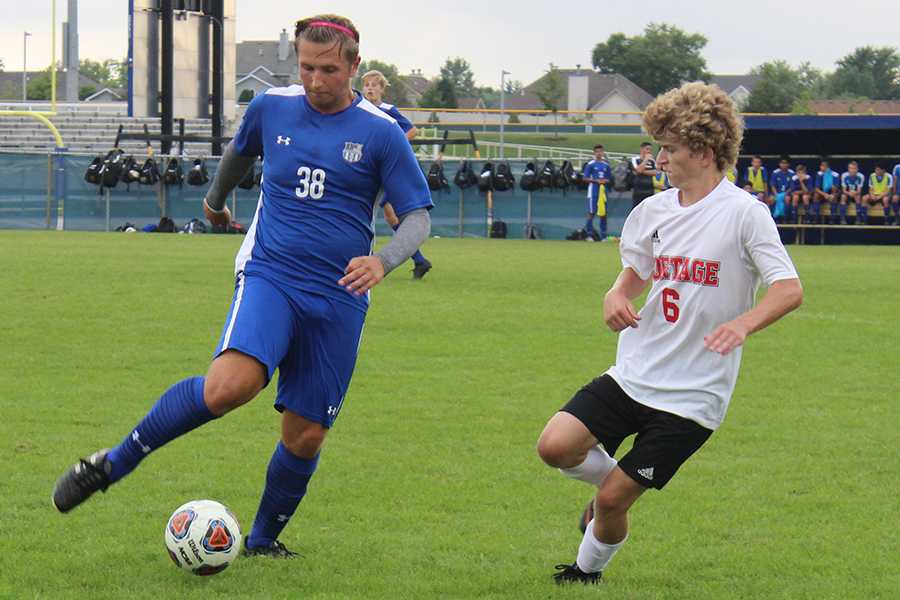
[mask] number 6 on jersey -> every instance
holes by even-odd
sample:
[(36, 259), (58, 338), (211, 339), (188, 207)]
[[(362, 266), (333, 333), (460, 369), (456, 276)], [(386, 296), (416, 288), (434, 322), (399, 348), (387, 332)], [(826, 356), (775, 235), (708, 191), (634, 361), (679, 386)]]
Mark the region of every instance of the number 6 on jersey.
[(302, 166), (297, 170), (297, 175), (300, 179), (299, 186), (295, 188), (295, 193), (298, 198), (303, 199), (310, 198), (316, 200), (323, 198), (326, 175), (324, 169), (316, 169), (312, 170), (306, 166)]
[(662, 305), (664, 318), (670, 323), (674, 323), (678, 320), (680, 313), (679, 306), (674, 302), (680, 299), (680, 295), (674, 289), (668, 288), (664, 288), (662, 292)]

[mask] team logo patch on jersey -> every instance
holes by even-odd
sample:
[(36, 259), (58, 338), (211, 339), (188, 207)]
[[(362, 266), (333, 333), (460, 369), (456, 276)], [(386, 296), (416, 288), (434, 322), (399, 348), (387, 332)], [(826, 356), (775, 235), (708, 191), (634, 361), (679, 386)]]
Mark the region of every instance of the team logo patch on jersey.
[(345, 142), (343, 153), (342, 153), (344, 160), (350, 163), (355, 163), (361, 161), (363, 149), (363, 143)]

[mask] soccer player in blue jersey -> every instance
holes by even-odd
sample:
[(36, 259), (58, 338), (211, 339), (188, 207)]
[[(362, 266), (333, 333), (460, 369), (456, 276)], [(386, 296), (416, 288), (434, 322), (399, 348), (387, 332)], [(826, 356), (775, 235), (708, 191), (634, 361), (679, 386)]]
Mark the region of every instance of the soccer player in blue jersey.
[[(852, 200), (855, 204), (857, 209), (857, 222), (865, 221), (865, 208), (861, 210), (862, 204), (863, 190), (865, 183), (865, 176), (858, 169), (858, 163), (852, 160), (848, 165), (848, 170), (841, 175), (841, 185), (842, 193), (840, 198), (839, 217), (841, 224), (846, 224), (847, 220), (847, 203)], [(836, 222), (835, 217), (834, 205), (832, 202), (832, 220)]]
[[(321, 15), (296, 22), (295, 38), (302, 84), (270, 89), (253, 100), (233, 141), (228, 145), (203, 205), (212, 224), (226, 225), (231, 219), (224, 200), (259, 156), (264, 156), (262, 189), (255, 216), (237, 256), (235, 292), (214, 357), (205, 377), (191, 377), (171, 386), (115, 449), (98, 451), (71, 467), (57, 482), (52, 499), (57, 509), (65, 513), (127, 475), (150, 453), (183, 434), (250, 401), (270, 382), (276, 368), (280, 370), (275, 407), (281, 414), (281, 438), (268, 465), (263, 494), (253, 526), (245, 541), (244, 554), (287, 558), (294, 556), (277, 538), (296, 509), (318, 464), (320, 447), (340, 412), (353, 372), (371, 288), (412, 254), (428, 235), (432, 203), (428, 186), (411, 148), (397, 122), (352, 90), (349, 84), (358, 67), (359, 32), (348, 19), (334, 15)], [(400, 220), (400, 228), (387, 246), (372, 254), (372, 216), (377, 193), (382, 187), (389, 193)]]
[(790, 201), (792, 214), (798, 218), (793, 222), (799, 222), (799, 213), (798, 208), (801, 201), (804, 207), (805, 216), (804, 220), (807, 224), (813, 221), (810, 212), (810, 202), (811, 196), (814, 191), (814, 180), (807, 172), (806, 165), (801, 163), (796, 165), (796, 173), (792, 178)]
[[(594, 159), (585, 164), (583, 171), (583, 181), (588, 182), (587, 195), (587, 201), (588, 211), (585, 226), (585, 231), (590, 238), (600, 242), (607, 237), (607, 191), (608, 185), (612, 178), (611, 168), (605, 157), (604, 147), (599, 144), (594, 147)], [(597, 238), (593, 225), (594, 215), (599, 216), (600, 226), (599, 238)]]
[(821, 203), (826, 202), (830, 204), (831, 216), (832, 221), (837, 218), (837, 205), (841, 197), (840, 175), (830, 168), (828, 160), (824, 159), (820, 161), (819, 170), (816, 175), (812, 207), (813, 216), (816, 222), (821, 222)]
[[(408, 140), (412, 140), (418, 133), (417, 129), (394, 105), (383, 102), (384, 92), (389, 83), (384, 74), (377, 70), (370, 70), (360, 77), (363, 95), (374, 105), (395, 119), (405, 134)], [(411, 256), (414, 263), (413, 275), (414, 279), (421, 279), (426, 273), (432, 269), (432, 263), (418, 250)], [(399, 220), (386, 194), (383, 194), (380, 201), (385, 220), (395, 232), (399, 225)]]
[(791, 205), (789, 196), (792, 186), (792, 179), (796, 173), (790, 167), (790, 162), (788, 157), (784, 156), (780, 159), (778, 168), (773, 171), (769, 179), (769, 185), (773, 201), (772, 205), (773, 217), (779, 222), (783, 217), (789, 222), (793, 222), (793, 216), (791, 210)]

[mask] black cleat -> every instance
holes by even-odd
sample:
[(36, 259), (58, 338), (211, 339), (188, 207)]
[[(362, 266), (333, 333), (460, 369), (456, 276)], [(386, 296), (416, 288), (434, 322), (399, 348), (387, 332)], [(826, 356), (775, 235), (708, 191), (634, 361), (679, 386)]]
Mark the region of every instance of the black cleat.
[(578, 567), (576, 562), (570, 565), (566, 564), (556, 565), (555, 570), (560, 571), (552, 576), (557, 585), (561, 585), (569, 583), (581, 583), (585, 585), (595, 584), (599, 584), (602, 576), (602, 572), (590, 573), (584, 573)]
[(588, 525), (594, 517), (594, 502), (592, 498), (588, 503), (581, 515), (579, 523), (579, 528), (581, 533), (584, 534)]
[(107, 459), (108, 449), (104, 449), (96, 452), (86, 459), (81, 459), (57, 480), (52, 497), (52, 503), (57, 510), (64, 513), (69, 511), (83, 502), (98, 490), (105, 492), (110, 484), (109, 477), (111, 465)]
[(414, 268), (412, 271), (413, 275), (413, 279), (422, 279), (428, 271), (429, 272), (432, 268), (432, 263), (425, 258), (424, 262), (415, 264)]
[(280, 541), (275, 540), (268, 546), (253, 548), (248, 547), (245, 537), (242, 555), (246, 557), (265, 556), (278, 559), (292, 559), (299, 556), (299, 553), (288, 550)]

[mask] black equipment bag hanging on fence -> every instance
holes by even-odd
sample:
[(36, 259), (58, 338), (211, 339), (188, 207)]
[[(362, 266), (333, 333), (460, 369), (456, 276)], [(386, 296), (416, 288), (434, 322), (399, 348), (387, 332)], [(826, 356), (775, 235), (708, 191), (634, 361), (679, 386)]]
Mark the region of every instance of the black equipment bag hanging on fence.
[(115, 187), (119, 180), (122, 170), (124, 159), (124, 152), (116, 147), (107, 153), (104, 159), (100, 172), (100, 183), (102, 187), (111, 188)]
[(184, 178), (180, 161), (175, 157), (171, 157), (167, 162), (163, 177), (164, 182), (168, 185), (181, 185)]
[(203, 159), (198, 158), (193, 161), (193, 165), (187, 176), (187, 181), (189, 185), (196, 186), (201, 186), (209, 182), (209, 176)]
[(97, 156), (92, 160), (85, 173), (84, 178), (86, 182), (96, 185), (100, 185), (101, 181), (101, 171), (103, 166), (104, 158), (103, 156)]
[(468, 160), (463, 160), (460, 165), (454, 177), (454, 182), (457, 187), (461, 189), (466, 189), (474, 185), (478, 182), (478, 178), (472, 169), (471, 165)]
[(557, 170), (555, 165), (552, 160), (547, 160), (542, 167), (538, 175), (538, 188), (547, 189), (553, 188), (557, 175)]
[(140, 176), (140, 169), (132, 155), (130, 155), (124, 158), (120, 180), (127, 185), (139, 182)]
[(538, 181), (535, 164), (532, 162), (528, 162), (520, 179), (520, 188), (525, 191), (534, 191), (538, 189)]
[(556, 175), (554, 186), (559, 189), (566, 190), (575, 183), (574, 169), (570, 161), (566, 160), (562, 164)]
[(446, 179), (441, 161), (435, 161), (429, 168), (426, 178), (430, 190), (434, 191), (438, 191), (449, 188), (448, 180)]
[(515, 186), (515, 180), (509, 163), (505, 161), (498, 164), (493, 177), (493, 190), (500, 192), (513, 190)]
[(140, 174), (139, 183), (145, 185), (154, 185), (160, 181), (160, 174), (158, 166), (156, 162), (152, 157), (148, 157), (145, 161), (140, 170)]
[(479, 191), (486, 192), (493, 189), (493, 172), (494, 168), (491, 162), (486, 162), (483, 166), (477, 180), (477, 184)]

